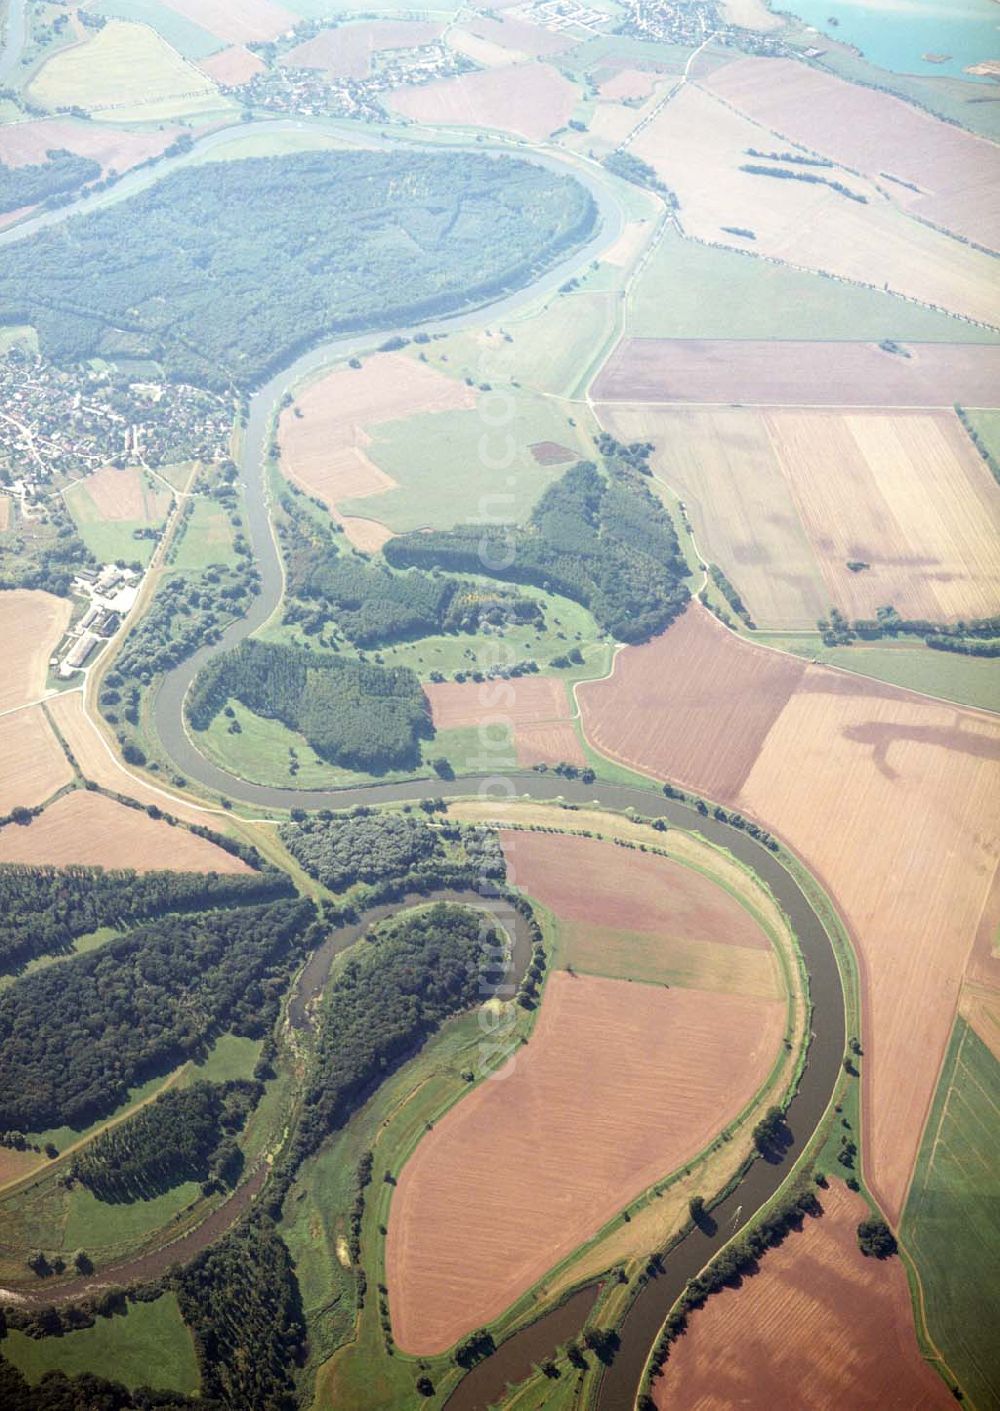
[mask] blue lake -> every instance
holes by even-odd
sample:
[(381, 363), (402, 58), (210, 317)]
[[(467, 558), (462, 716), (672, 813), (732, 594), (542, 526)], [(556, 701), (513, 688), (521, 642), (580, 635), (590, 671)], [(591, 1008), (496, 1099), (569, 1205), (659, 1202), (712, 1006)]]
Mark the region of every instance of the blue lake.
[[(870, 63), (897, 73), (962, 75), (966, 67), (990, 59), (1000, 59), (1000, 5), (994, 0), (774, 0), (774, 8), (791, 12), (821, 32), (859, 49)], [(950, 56), (945, 63), (928, 63), (922, 56), (927, 53)], [(829, 24), (831, 17), (839, 22), (834, 27)]]

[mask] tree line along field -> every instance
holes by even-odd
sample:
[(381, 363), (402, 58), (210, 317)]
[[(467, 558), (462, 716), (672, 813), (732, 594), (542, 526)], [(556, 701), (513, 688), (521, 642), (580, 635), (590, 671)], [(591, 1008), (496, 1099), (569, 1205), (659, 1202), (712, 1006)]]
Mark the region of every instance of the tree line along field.
[(787, 839), (839, 901), (861, 957), (865, 1032), (866, 1173), (884, 1211), (898, 1222), (954, 1014), (966, 961), (985, 903), (998, 851), (990, 799), (996, 794), (996, 727), (992, 717), (945, 706), (746, 644), (724, 629), (695, 604), (676, 627), (653, 643), (618, 654), (611, 678), (578, 687), (584, 732), (589, 742), (632, 768), (675, 780), (743, 809)]
[[(0, 273), (0, 315), (4, 322), (31, 322), (38, 330), (43, 350), (60, 362), (74, 362), (107, 350), (110, 336), (123, 329), (172, 375), (211, 385), (251, 384), (324, 336), (405, 322), (447, 312), (517, 286), (588, 234), (595, 220), (593, 200), (579, 182), (507, 156), (306, 152), (279, 158), (246, 159), (182, 169), (140, 194), (27, 239), (19, 248), (19, 260)], [(345, 257), (344, 235), (363, 210), (373, 212), (364, 226), (364, 258)], [(282, 287), (281, 301), (261, 300), (259, 291), (277, 279)], [(405, 187), (397, 181), (401, 159), (409, 174)], [(395, 304), (385, 305), (385, 289), (399, 290)], [(328, 213), (313, 230), (313, 212)]]

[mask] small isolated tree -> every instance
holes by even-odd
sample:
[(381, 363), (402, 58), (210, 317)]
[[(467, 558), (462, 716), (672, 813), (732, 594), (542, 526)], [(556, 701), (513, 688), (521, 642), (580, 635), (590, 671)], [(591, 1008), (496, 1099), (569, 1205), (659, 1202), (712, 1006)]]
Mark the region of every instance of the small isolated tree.
[(872, 1216), (860, 1222), (857, 1228), (857, 1235), (859, 1247), (865, 1256), (886, 1259), (897, 1252), (897, 1242), (887, 1223), (880, 1216)]
[(416, 1382), (416, 1389), (419, 1394), (428, 1398), (434, 1395), (434, 1386), (430, 1378), (423, 1374)]

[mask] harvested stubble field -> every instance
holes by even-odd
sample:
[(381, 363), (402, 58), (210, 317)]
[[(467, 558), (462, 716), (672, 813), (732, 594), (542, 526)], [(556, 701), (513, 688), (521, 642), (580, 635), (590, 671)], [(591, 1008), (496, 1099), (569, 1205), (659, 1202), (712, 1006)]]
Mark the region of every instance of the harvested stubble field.
[(46, 707), (56, 728), (68, 745), (85, 779), (134, 799), (145, 806), (151, 804), (185, 821), (208, 826), (225, 824), (218, 812), (198, 807), (157, 789), (132, 774), (105, 740), (98, 727), (85, 711), (83, 692), (69, 691), (47, 701)]
[(493, 1080), (482, 1083), (436, 1124), (404, 1167), (392, 1201), (386, 1255), (394, 1335), (402, 1350), (413, 1353), (440, 1353), (473, 1328), (489, 1322), (652, 1182), (694, 1155), (738, 1112), (764, 1079), (779, 1047), (784, 1021), (784, 1004), (561, 973), (550, 976), (534, 1035)]
[[(604, 404), (601, 419), (621, 440), (652, 439), (654, 471), (685, 501), (702, 553), (721, 566), (740, 592), (759, 626), (808, 629), (834, 605), (850, 618), (873, 618), (878, 607), (892, 602), (902, 615), (939, 621), (992, 615), (1000, 604), (1000, 566), (995, 549), (1000, 526), (1000, 490), (954, 413), (808, 411), (739, 409), (693, 410)], [(870, 565), (859, 573), (846, 568), (852, 560)]]
[(387, 105), (402, 116), (418, 123), (491, 129), (509, 131), (533, 141), (539, 141), (567, 123), (577, 103), (578, 91), (574, 84), (551, 66), (540, 62), (479, 71), (396, 90), (387, 97)]
[(955, 405), (988, 406), (996, 401), (1000, 375), (1000, 345), (930, 343), (906, 346), (904, 355), (885, 351), (876, 344), (837, 342), (624, 338), (593, 386), (595, 401), (671, 404), (818, 407), (855, 407), (949, 409)]
[(430, 704), (433, 723), (437, 730), (477, 727), (488, 747), (496, 748), (498, 734), (512, 733), (517, 764), (526, 768), (538, 763), (554, 764), (562, 762), (585, 766), (587, 762), (582, 744), (572, 723), (566, 686), (560, 679), (552, 677), (520, 677), (508, 681), (427, 683), (424, 688)]
[(462, 27), (471, 34), (486, 42), (511, 51), (516, 55), (531, 58), (543, 57), (563, 52), (572, 47), (578, 41), (564, 32), (556, 32), (530, 22), (503, 16), (499, 19), (482, 16), (473, 19)]
[(403, 49), (430, 44), (440, 36), (442, 25), (425, 21), (401, 21), (383, 20), (344, 25), (332, 30), (324, 31), (292, 49), (283, 57), (283, 63), (289, 66), (321, 69), (335, 77), (361, 79), (370, 75), (373, 54), (382, 50)]
[(824, 1211), (761, 1258), (760, 1272), (734, 1289), (725, 1288), (692, 1314), (687, 1332), (674, 1344), (662, 1377), (653, 1385), (654, 1402), (661, 1411), (734, 1411), (738, 1408), (767, 1406), (782, 1411), (808, 1405), (811, 1411), (839, 1411), (843, 1407), (878, 1407), (883, 1411), (944, 1411), (955, 1404), (947, 1386), (919, 1354), (905, 1270), (898, 1258), (885, 1263), (863, 1256), (857, 1246), (855, 1227), (869, 1212), (864, 1200), (837, 1182), (818, 1193)]
[(184, 59), (153, 30), (143, 24), (112, 20), (86, 40), (57, 53), (42, 66), (27, 90), (34, 101), (47, 108), (82, 107), (102, 121), (159, 121), (217, 111), (227, 106), (209, 77)]
[(263, 70), (265, 66), (260, 58), (241, 45), (227, 47), (219, 52), (199, 61), (197, 66), (214, 82), (221, 85), (236, 86), (244, 84)]
[(299, 16), (270, 0), (162, 0), (176, 13), (227, 42), (241, 44), (250, 41), (265, 41), (274, 39), (289, 30), (298, 22)]
[(248, 872), (247, 864), (208, 841), (182, 829), (148, 817), (144, 812), (126, 807), (101, 794), (78, 789), (60, 798), (27, 826), (12, 824), (0, 830), (0, 861), (63, 866), (73, 864), (142, 870), (181, 870), (197, 872)]
[(594, 745), (630, 767), (677, 781), (740, 808), (785, 838), (826, 885), (850, 927), (859, 957), (862, 979), (867, 1176), (890, 1220), (898, 1220), (959, 997), (960, 987), (1000, 853), (996, 800), (1000, 795), (1000, 731), (994, 718), (781, 656), (740, 640), (694, 604), (677, 626), (648, 645), (619, 652), (612, 678), (578, 687), (585, 732)]
[(33, 807), (42, 803), (63, 786), (73, 781), (73, 771), (43, 712), (40, 704), (0, 717), (0, 815), (6, 815), (15, 807)]
[(959, 1004), (960, 1013), (997, 1060), (1000, 1061), (1000, 951), (996, 944), (1000, 934), (1000, 868), (998, 868), (980, 922), (966, 971)]
[(111, 522), (129, 521), (152, 524), (160, 522), (168, 508), (170, 496), (162, 485), (154, 482), (142, 470), (132, 467), (123, 469), (107, 466), (78, 482), (67, 494), (74, 502), (89, 503), (90, 512), (84, 514), (88, 523), (92, 517)]
[(830, 186), (745, 172), (740, 167), (761, 161), (747, 156), (747, 149), (771, 150), (774, 135), (689, 83), (634, 137), (631, 153), (653, 165), (661, 179), (677, 194), (684, 233), (712, 242), (744, 248), (747, 241), (726, 228), (749, 228), (755, 235), (753, 250), (802, 267), (825, 271), (873, 287), (886, 289), (991, 325), (1000, 324), (1000, 295), (991, 256), (917, 221), (894, 206), (864, 177), (837, 171), (832, 178), (866, 201), (850, 198)]
[(775, 141), (758, 140), (759, 150), (786, 150), (783, 140), (804, 146), (879, 182), (895, 203), (928, 220), (995, 249), (1000, 241), (1000, 154), (995, 144), (941, 120), (892, 95), (846, 81), (794, 60), (755, 57), (738, 59), (700, 80), (701, 85), (771, 131)]
[(44, 164), (48, 150), (64, 149), (99, 162), (105, 174), (112, 169), (121, 174), (138, 163), (160, 154), (183, 130), (178, 127), (166, 127), (143, 133), (112, 129), (81, 120), (53, 118), (0, 126), (0, 161), (9, 166)]
[(0, 680), (0, 712), (40, 699), (44, 692), (49, 660), (68, 625), (72, 610), (70, 601), (39, 590), (16, 589), (0, 592), (0, 635), (5, 647), (5, 669)]
[(336, 516), (337, 505), (346, 498), (367, 498), (393, 488), (396, 483), (373, 463), (367, 451), (370, 442), (369, 427), (419, 414), (475, 407), (475, 394), (468, 386), (412, 359), (393, 353), (368, 360), (361, 369), (338, 369), (307, 388), (281, 416), (279, 427), (283, 471), (309, 494), (319, 496)]
[(740, 994), (765, 999), (780, 999), (782, 992), (780, 971), (765, 931), (733, 895), (702, 873), (664, 856), (616, 847), (613, 842), (576, 836), (507, 830), (500, 834), (507, 863), (508, 879), (555, 914), (557, 931), (556, 966), (613, 978)]

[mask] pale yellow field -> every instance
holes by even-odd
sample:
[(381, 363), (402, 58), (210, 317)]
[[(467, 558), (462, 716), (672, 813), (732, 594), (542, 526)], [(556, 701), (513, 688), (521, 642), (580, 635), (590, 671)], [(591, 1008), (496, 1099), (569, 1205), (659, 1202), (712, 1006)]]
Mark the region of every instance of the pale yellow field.
[(763, 0), (723, 0), (722, 8), (724, 17), (727, 22), (751, 30), (766, 31), (781, 27), (783, 20), (766, 7)]
[(72, 781), (73, 771), (43, 712), (40, 704), (0, 717), (0, 815), (5, 815), (18, 806), (30, 808), (42, 803), (60, 788)]
[[(684, 410), (600, 404), (601, 422), (621, 440), (648, 439), (654, 443), (653, 470), (685, 501), (699, 547), (709, 561), (719, 564), (743, 597), (758, 625), (796, 629), (810, 628), (834, 605), (851, 619), (874, 617), (877, 608), (892, 603), (902, 615), (940, 621), (989, 616), (1000, 610), (1000, 490), (952, 412), (860, 412), (746, 409)], [(871, 568), (855, 573), (846, 567), (848, 560), (869, 563)]]
[(96, 117), (107, 121), (157, 121), (224, 108), (226, 104), (207, 75), (186, 61), (149, 26), (114, 19), (86, 40), (54, 55), (32, 81), (29, 91), (34, 100), (45, 107), (80, 106)]
[(773, 726), (737, 799), (747, 812), (779, 828), (829, 888), (858, 941), (864, 1005), (865, 1173), (889, 1219), (897, 1222), (954, 1019), (965, 972), (1000, 853), (1000, 734), (992, 719), (883, 688), (854, 684), (821, 668), (811, 668)]
[[(806, 532), (818, 558), (830, 599), (850, 618), (872, 618), (880, 605), (894, 604), (902, 616), (946, 620), (991, 616), (1000, 610), (1000, 489), (953, 413), (840, 413), (786, 411), (767, 415), (768, 430)], [(870, 569), (855, 573), (845, 568), (848, 560), (871, 563)]]
[(755, 251), (807, 268), (827, 271), (855, 281), (890, 290), (990, 324), (1000, 324), (1000, 286), (992, 258), (923, 225), (900, 212), (864, 178), (841, 172), (831, 174), (850, 189), (869, 198), (862, 205), (824, 186), (743, 173), (738, 167), (754, 160), (745, 154), (748, 147), (772, 150), (773, 133), (743, 117), (700, 88), (687, 84), (636, 138), (629, 150), (652, 165), (680, 199), (680, 219), (686, 234), (736, 247), (746, 243), (725, 233), (723, 226), (749, 227), (756, 234)]
[(649, 440), (655, 444), (650, 466), (685, 503), (699, 548), (708, 561), (718, 564), (741, 594), (758, 625), (800, 629), (812, 628), (830, 607), (813, 548), (805, 534), (773, 444), (769, 415), (751, 409), (681, 410), (601, 404), (598, 410), (602, 424), (622, 441)]
[(38, 699), (44, 692), (49, 659), (66, 629), (72, 611), (70, 601), (42, 591), (18, 589), (0, 592), (0, 639), (4, 646), (4, 670), (0, 679), (0, 712)]
[(95, 724), (85, 714), (82, 692), (72, 691), (51, 699), (46, 706), (57, 728), (67, 743), (84, 777), (106, 788), (128, 796), (145, 805), (153, 804), (185, 821), (212, 827), (216, 817), (211, 811), (195, 807), (157, 790), (134, 777), (106, 743)]
[(10, 497), (6, 495), (0, 495), (0, 530), (4, 530), (8, 527), (10, 519), (11, 503)]

